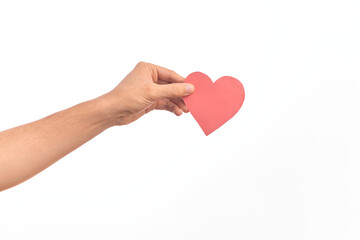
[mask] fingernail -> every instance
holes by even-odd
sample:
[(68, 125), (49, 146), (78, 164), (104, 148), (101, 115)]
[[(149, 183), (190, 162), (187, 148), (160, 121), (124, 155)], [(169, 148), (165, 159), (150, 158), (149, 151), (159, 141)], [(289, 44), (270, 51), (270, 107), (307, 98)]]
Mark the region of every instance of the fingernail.
[(188, 94), (192, 93), (195, 89), (194, 85), (190, 84), (186, 84), (186, 93)]

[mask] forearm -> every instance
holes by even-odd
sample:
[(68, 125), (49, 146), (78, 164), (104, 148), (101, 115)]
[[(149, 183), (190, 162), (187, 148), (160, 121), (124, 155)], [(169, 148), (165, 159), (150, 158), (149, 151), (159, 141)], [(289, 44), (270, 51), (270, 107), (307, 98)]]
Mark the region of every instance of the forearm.
[(106, 129), (112, 126), (111, 117), (108, 112), (104, 102), (101, 97), (96, 99), (82, 103), (65, 110), (56, 113), (37, 121), (7, 130), (0, 133), (0, 191), (16, 185), (30, 178), (91, 139), (99, 134)]
[(82, 103), (70, 108), (51, 115), (40, 120), (7, 130), (0, 133), (0, 191), (7, 189), (20, 183), (35, 175), (111, 126), (128, 124), (136, 120), (153, 109), (167, 110), (179, 116), (184, 112), (189, 112), (181, 97), (191, 94), (194, 90), (194, 86), (184, 82), (184, 78), (168, 69), (148, 63), (140, 62), (114, 89), (102, 96), (93, 100)]

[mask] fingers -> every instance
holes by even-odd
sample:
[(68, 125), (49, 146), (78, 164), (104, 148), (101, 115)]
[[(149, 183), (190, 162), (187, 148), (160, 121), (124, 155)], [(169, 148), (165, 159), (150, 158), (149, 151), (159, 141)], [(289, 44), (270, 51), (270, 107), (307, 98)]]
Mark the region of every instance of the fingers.
[(180, 83), (184, 82), (184, 78), (175, 72), (175, 71), (167, 69), (167, 68), (162, 67), (152, 64), (155, 68), (157, 72), (158, 80), (175, 83)]
[(180, 83), (184, 82), (184, 78), (172, 70), (153, 64), (144, 62), (139, 62), (136, 66), (135, 68), (144, 68), (150, 70), (151, 70), (154, 83), (155, 82), (163, 82), (170, 83), (168, 82), (175, 83)]
[(161, 80), (159, 80), (155, 83), (160, 84), (169, 84), (169, 82)]
[[(183, 98), (176, 98), (172, 99), (169, 99), (173, 102), (178, 105), (183, 112), (189, 112), (189, 111), (187, 107), (182, 99)], [(162, 81), (161, 80), (157, 83), (160, 84), (169, 84), (168, 82)]]
[(170, 112), (173, 112), (175, 115), (180, 116), (182, 113), (182, 111), (178, 105), (177, 105), (173, 102), (167, 99), (163, 99), (159, 100), (156, 106), (156, 109), (161, 110), (166, 110)]
[(187, 83), (174, 83), (170, 84), (162, 84), (164, 85), (156, 84), (155, 86), (155, 90), (156, 98), (159, 99), (164, 99), (162, 98), (170, 99), (174, 99), (189, 95), (194, 92), (195, 88), (194, 89), (194, 85)]
[(171, 101), (177, 105), (183, 112), (188, 113), (189, 111), (189, 110), (185, 104), (182, 98), (175, 98), (177, 99), (173, 99), (169, 100)]

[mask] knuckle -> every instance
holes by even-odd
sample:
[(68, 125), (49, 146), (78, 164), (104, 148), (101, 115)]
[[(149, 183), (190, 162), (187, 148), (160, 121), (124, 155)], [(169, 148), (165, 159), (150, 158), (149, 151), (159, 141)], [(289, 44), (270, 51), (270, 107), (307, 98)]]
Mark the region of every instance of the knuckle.
[(170, 87), (170, 94), (174, 96), (177, 96), (178, 94), (178, 89), (176, 85), (175, 84), (171, 84)]
[(142, 68), (140, 67), (144, 67), (148, 64), (145, 62), (141, 61), (137, 63), (136, 67)]
[(168, 100), (167, 99), (165, 109), (171, 112), (174, 112), (174, 106), (175, 108), (174, 104), (173, 104)]
[(169, 110), (170, 110), (170, 107), (169, 102), (167, 99), (164, 105), (164, 109)]

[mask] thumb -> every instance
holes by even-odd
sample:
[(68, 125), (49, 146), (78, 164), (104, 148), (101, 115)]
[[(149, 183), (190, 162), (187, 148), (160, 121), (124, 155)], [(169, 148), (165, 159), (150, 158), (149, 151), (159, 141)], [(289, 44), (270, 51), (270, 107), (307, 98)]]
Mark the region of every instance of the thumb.
[(156, 94), (158, 99), (167, 98), (178, 98), (189, 95), (195, 91), (194, 85), (187, 83), (172, 83), (170, 84), (157, 84), (156, 89)]

